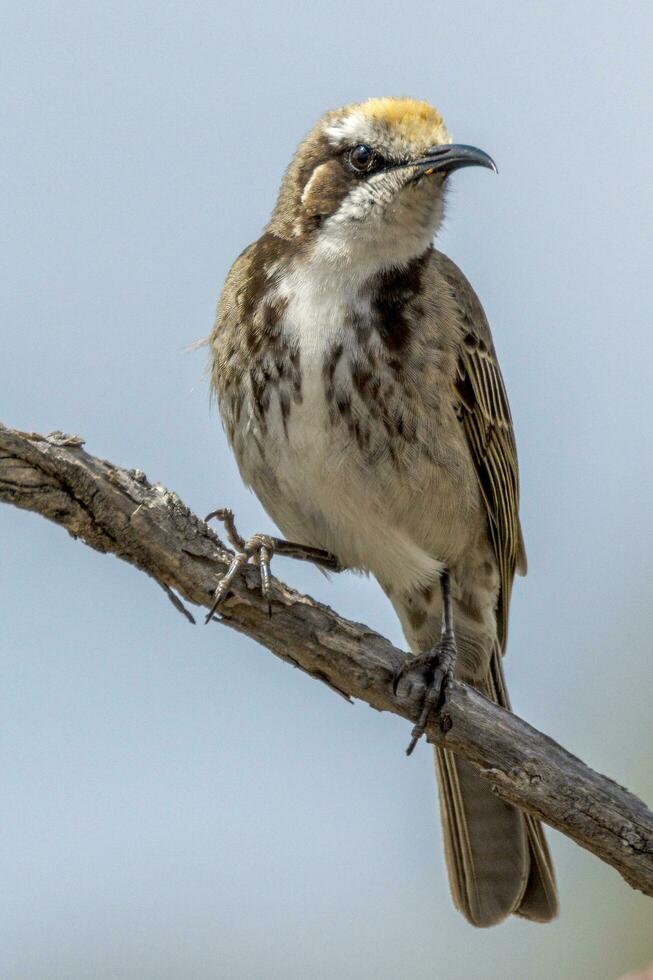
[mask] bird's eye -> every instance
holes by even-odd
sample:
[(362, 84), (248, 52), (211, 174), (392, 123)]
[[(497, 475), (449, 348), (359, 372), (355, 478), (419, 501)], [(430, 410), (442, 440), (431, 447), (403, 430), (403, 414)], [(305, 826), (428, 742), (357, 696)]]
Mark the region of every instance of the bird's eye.
[(352, 169), (361, 174), (369, 172), (378, 162), (378, 156), (371, 148), (363, 144), (359, 144), (350, 150), (348, 156), (348, 162)]

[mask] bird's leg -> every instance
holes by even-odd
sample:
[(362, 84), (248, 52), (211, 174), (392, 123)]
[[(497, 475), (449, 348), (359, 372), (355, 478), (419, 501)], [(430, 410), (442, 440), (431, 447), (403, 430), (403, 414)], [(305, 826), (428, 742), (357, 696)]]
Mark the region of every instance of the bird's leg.
[(223, 523), (227, 538), (236, 551), (227, 571), (218, 584), (214, 594), (214, 602), (205, 619), (206, 624), (211, 620), (228, 593), (230, 585), (237, 573), (252, 559), (260, 568), (261, 586), (262, 595), (267, 601), (269, 614), (271, 615), (270, 582), (270, 562), (275, 553), (285, 556), (312, 562), (332, 571), (341, 571), (336, 557), (324, 550), (298, 544), (264, 534), (255, 534), (246, 540), (241, 536), (236, 527), (233, 512), (228, 508), (222, 508), (208, 514), (205, 520), (217, 519)]
[[(441, 635), (438, 644), (430, 650), (413, 657), (408, 657), (395, 677), (394, 688), (396, 692), (403, 678), (417, 675), (426, 688), (420, 716), (411, 733), (411, 739), (406, 751), (407, 756), (411, 754), (420, 738), (424, 734), (430, 713), (436, 708), (441, 711), (445, 707), (448, 696), (448, 684), (453, 677), (457, 655), (453, 618), (450, 577), (448, 571), (444, 570), (440, 578), (442, 601)], [(443, 728), (450, 727), (451, 723), (447, 716), (443, 715), (442, 720)]]

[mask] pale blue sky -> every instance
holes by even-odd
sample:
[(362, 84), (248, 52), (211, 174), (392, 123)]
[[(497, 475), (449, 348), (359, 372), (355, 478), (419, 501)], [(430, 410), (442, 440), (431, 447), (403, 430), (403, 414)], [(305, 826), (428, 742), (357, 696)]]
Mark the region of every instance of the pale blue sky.
[[(438, 104), (456, 139), (486, 148), (498, 162), (499, 178), (471, 171), (456, 175), (441, 246), (462, 266), (482, 298), (494, 330), (515, 418), (522, 470), (523, 516), (531, 573), (515, 587), (507, 673), (517, 711), (589, 762), (652, 802), (651, 744), (652, 412), (653, 11), (646, 2), (352, 3), (315, 6), (297, 3), (23, 3), (4, 6), (1, 124), (3, 139), (1, 420), (25, 429), (62, 429), (84, 435), (89, 451), (144, 471), (175, 489), (198, 514), (228, 503), (246, 532), (269, 529), (271, 523), (241, 483), (208, 397), (204, 352), (183, 352), (207, 331), (229, 263), (266, 223), (283, 169), (299, 139), (326, 108), (372, 95), (409, 94)], [(344, 701), (221, 626), (190, 628), (145, 575), (88, 549), (37, 517), (4, 507), (0, 508), (2, 641), (0, 792), (0, 974), (8, 980), (218, 980), (545, 978), (556, 976), (610, 980), (653, 957), (653, 905), (588, 854), (552, 832), (563, 912), (552, 927), (513, 921), (492, 931), (474, 932), (451, 907), (444, 872), (430, 752), (424, 745), (406, 761), (407, 724)], [(278, 560), (276, 574), (402, 642), (392, 611), (374, 583), (348, 576), (328, 582), (311, 569)]]

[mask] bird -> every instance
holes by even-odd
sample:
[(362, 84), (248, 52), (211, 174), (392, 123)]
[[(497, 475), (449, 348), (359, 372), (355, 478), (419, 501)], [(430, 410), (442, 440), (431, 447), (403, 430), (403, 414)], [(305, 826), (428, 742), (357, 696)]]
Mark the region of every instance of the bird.
[[(326, 112), (301, 142), (284, 175), (271, 216), (260, 237), (240, 254), (226, 277), (210, 338), (211, 380), (225, 431), (242, 477), (292, 546), (333, 560), (335, 567), (372, 574), (394, 607), (411, 651), (397, 683), (413, 685), (417, 668), (425, 691), (423, 717), (413, 731), (410, 750), (424, 729), (429, 710), (443, 705), (451, 677), (468, 683), (505, 708), (510, 708), (502, 665), (514, 575), (526, 572), (526, 556), (519, 516), (518, 462), (510, 409), (489, 326), (479, 299), (460, 269), (433, 244), (444, 215), (447, 188), (454, 172), (470, 165), (497, 171), (491, 156), (475, 146), (453, 143), (441, 113), (428, 102), (402, 97), (373, 98)], [(512, 914), (546, 923), (557, 915), (557, 889), (549, 850), (539, 821), (498, 798), (470, 762), (438, 746), (435, 759), (447, 871), (454, 904), (474, 927), (492, 926)], [(266, 587), (270, 557), (281, 541), (262, 534), (241, 539), (229, 514), (238, 556), (216, 591), (215, 610), (225, 596), (234, 574), (250, 559), (260, 562)]]

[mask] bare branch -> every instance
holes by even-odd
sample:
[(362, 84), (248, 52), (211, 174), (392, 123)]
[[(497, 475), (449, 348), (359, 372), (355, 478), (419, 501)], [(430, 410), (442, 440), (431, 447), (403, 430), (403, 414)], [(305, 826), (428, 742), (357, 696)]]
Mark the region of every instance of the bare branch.
[[(174, 493), (157, 484), (151, 485), (141, 471), (123, 469), (85, 453), (82, 439), (55, 433), (47, 437), (0, 427), (0, 500), (48, 517), (100, 552), (109, 552), (138, 567), (158, 582), (183, 612), (183, 601), (209, 608), (217, 579), (226, 571), (231, 555), (212, 529), (190, 511)], [(631, 793), (590, 768), (546, 736), (465, 685), (454, 682), (448, 712), (454, 724), (443, 734), (437, 717), (429, 721), (428, 740), (462, 754), (476, 765), (499, 796), (533, 813), (618, 870), (630, 885), (653, 897), (653, 814)], [(382, 711), (390, 711), (415, 723), (421, 710), (418, 694), (393, 694), (392, 679), (405, 654), (366, 626), (343, 619), (331, 609), (273, 579), (271, 619), (259, 591), (257, 570), (250, 567), (234, 581), (232, 591), (222, 608), (223, 623), (253, 638), (280, 657), (347, 697), (357, 698)]]

